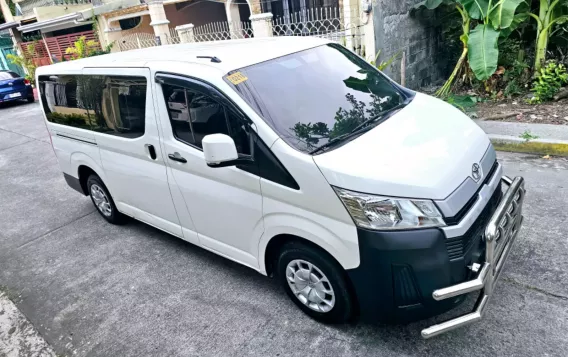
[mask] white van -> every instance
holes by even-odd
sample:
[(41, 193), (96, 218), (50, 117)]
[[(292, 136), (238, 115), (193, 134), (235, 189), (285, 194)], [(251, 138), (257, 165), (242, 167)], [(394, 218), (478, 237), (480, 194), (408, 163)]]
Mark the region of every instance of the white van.
[(292, 300), (307, 314), (322, 322), (341, 323), (355, 318), (396, 322), (421, 319), (450, 310), (475, 291), (480, 296), (473, 312), (422, 330), (425, 339), (480, 319), (523, 220), (521, 210), (525, 192), (522, 178), (504, 178), (493, 147), (484, 132), (457, 109), (437, 99), (402, 88), (358, 56), (337, 44), (317, 38), (288, 38), (284, 37), (155, 47), (68, 62), (37, 68), (37, 82), (52, 144), (67, 183), (82, 194), (89, 195), (102, 217), (112, 224), (122, 222), (127, 215), (270, 276), (277, 277)]

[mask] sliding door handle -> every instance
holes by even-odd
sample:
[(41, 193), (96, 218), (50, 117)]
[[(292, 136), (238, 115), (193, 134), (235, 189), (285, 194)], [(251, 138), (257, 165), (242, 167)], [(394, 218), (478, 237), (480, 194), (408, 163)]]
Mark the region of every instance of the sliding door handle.
[(174, 154), (168, 154), (168, 158), (174, 161), (180, 162), (182, 163), (186, 163), (187, 161), (186, 159), (179, 154), (179, 152), (175, 152)]

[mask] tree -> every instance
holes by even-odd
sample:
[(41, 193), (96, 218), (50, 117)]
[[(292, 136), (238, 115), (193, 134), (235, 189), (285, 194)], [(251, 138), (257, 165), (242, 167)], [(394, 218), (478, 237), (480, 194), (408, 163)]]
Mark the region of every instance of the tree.
[(534, 73), (538, 73), (546, 60), (548, 45), (549, 40), (553, 32), (555, 26), (568, 22), (568, 0), (539, 0), (538, 15), (531, 12), (527, 14), (537, 21), (536, 50), (534, 68)]
[(26, 77), (30, 82), (33, 86), (35, 83), (35, 73), (37, 66), (33, 60), (36, 56), (36, 43), (32, 43), (27, 46), (27, 55), (18, 56), (11, 54), (7, 54), (7, 58), (13, 64), (19, 65), (25, 69), (27, 73)]

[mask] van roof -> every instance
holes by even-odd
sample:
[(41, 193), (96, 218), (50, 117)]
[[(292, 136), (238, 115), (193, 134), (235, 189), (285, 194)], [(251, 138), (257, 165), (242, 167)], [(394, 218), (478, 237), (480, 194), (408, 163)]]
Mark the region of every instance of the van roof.
[[(252, 65), (292, 53), (319, 46), (331, 41), (315, 37), (303, 37), (283, 36), (268, 38), (204, 42), (170, 45), (147, 48), (114, 53), (72, 61), (62, 62), (48, 66), (42, 66), (37, 69), (38, 75), (52, 73), (56, 71), (77, 70), (90, 67), (152, 67), (152, 62), (178, 62), (193, 63), (203, 65), (209, 65), (226, 73), (232, 70)], [(214, 56), (220, 59), (221, 63), (213, 63), (210, 58), (197, 58), (197, 56)]]

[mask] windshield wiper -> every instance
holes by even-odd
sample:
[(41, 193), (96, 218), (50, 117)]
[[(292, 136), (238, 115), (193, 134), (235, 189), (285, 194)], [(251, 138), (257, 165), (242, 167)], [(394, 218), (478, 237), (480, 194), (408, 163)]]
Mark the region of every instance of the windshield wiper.
[(366, 120), (362, 123), (349, 132), (341, 135), (332, 139), (326, 143), (308, 153), (312, 155), (332, 146), (350, 137), (360, 134), (370, 128), (370, 124), (377, 123), (381, 122), (387, 119), (403, 107), (406, 106), (406, 103), (402, 103), (385, 112), (373, 117)]
[(405, 103), (402, 103), (380, 114), (366, 120), (351, 131), (350, 134), (356, 133), (360, 130), (365, 128), (371, 124), (378, 123), (379, 123), (387, 119), (398, 111), (406, 105)]
[(308, 153), (312, 155), (316, 153), (332, 146), (341, 141), (342, 141), (348, 137), (353, 135), (353, 133), (349, 132), (351, 133), (346, 133), (336, 137), (330, 140), (326, 143), (311, 151)]

